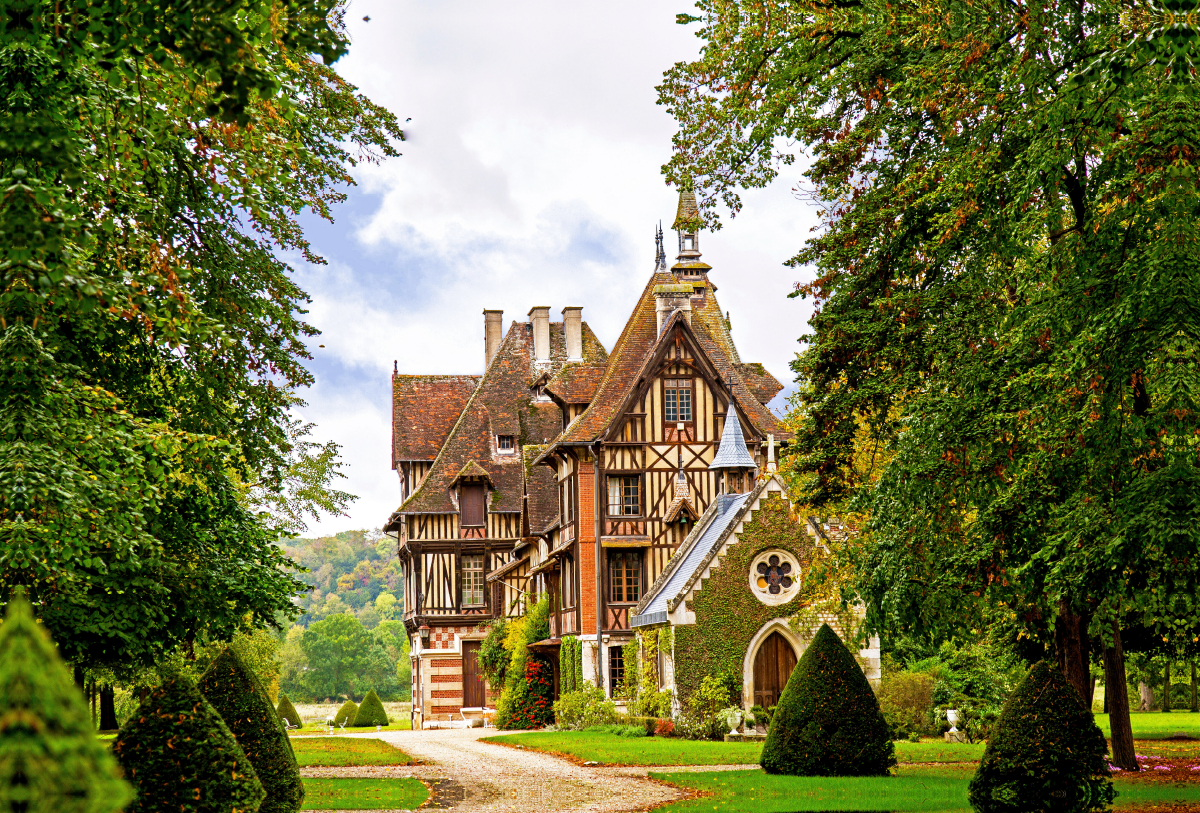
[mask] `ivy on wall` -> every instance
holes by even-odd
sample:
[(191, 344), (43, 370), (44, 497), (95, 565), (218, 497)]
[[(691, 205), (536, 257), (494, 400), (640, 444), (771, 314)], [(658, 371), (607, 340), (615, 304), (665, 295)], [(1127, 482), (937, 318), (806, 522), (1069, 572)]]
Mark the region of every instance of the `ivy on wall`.
[(793, 601), (772, 607), (762, 604), (750, 590), (748, 576), (752, 559), (766, 549), (783, 549), (795, 555), (805, 575), (814, 564), (815, 544), (805, 527), (792, 512), (787, 501), (777, 495), (764, 498), (736, 543), (732, 545), (690, 605), (696, 616), (696, 624), (674, 627), (675, 686), (684, 706), (706, 676), (713, 675), (735, 689), (734, 703), (740, 703), (743, 662), (751, 640), (758, 630), (771, 619), (802, 616), (811, 606), (818, 609), (826, 603), (824, 595), (816, 595), (806, 582)]

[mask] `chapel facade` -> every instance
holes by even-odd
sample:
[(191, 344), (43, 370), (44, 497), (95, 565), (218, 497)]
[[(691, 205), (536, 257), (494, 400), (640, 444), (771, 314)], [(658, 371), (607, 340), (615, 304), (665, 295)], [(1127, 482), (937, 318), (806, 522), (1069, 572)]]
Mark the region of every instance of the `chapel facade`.
[(412, 642), (414, 727), (494, 705), (495, 694), (480, 675), (476, 653), (490, 618), (522, 615), (530, 598), (549, 595), (551, 635), (538, 646), (553, 663), (563, 636), (575, 635), (583, 642), (584, 676), (616, 695), (623, 680), (625, 651), (637, 627), (674, 623), (650, 610), (646, 600), (663, 592), (681, 565), (672, 558), (691, 539), (699, 539), (717, 514), (739, 500), (781, 497), (782, 485), (773, 473), (773, 450), (791, 435), (766, 405), (783, 387), (761, 364), (742, 362), (700, 248), (694, 195), (681, 192), (675, 224), (679, 247), (677, 261), (668, 269), (660, 239), (656, 265), (614, 346), (607, 351), (582, 318), (582, 307), (563, 307), (561, 321), (550, 322), (550, 307), (537, 307), (504, 330), (501, 311), (484, 311), (485, 369), (483, 375), (393, 376), (393, 466), (400, 478), (401, 502), (384, 527), (397, 539), (405, 578), (403, 617)]

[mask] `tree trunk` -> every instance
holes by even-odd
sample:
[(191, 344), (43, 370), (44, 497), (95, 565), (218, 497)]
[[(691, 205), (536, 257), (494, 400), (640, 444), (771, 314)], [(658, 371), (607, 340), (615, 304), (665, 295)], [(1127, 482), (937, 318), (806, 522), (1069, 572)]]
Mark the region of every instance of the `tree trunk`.
[(1171, 664), (1168, 660), (1164, 668), (1163, 687), (1162, 712), (1169, 712), (1172, 710), (1171, 705), (1171, 685), (1170, 680)]
[(1197, 672), (1195, 662), (1190, 663), (1190, 711), (1194, 713), (1200, 711), (1200, 706), (1198, 706), (1197, 683)]
[(119, 727), (116, 716), (115, 709), (115, 691), (113, 687), (109, 686), (100, 688), (100, 720), (99, 729), (104, 731), (115, 730)]
[(1105, 701), (1110, 717), (1112, 763), (1128, 771), (1139, 771), (1134, 749), (1125, 666), (1119, 628), (1114, 625), (1112, 645), (1105, 648), (1103, 657), (1105, 674)]
[(73, 668), (73, 675), (75, 683), (80, 690), (83, 690), (85, 685), (84, 670), (81, 665), (76, 664)]
[(1088, 622), (1087, 616), (1074, 613), (1065, 602), (1061, 602), (1059, 617), (1055, 627), (1056, 645), (1059, 667), (1070, 684), (1076, 689), (1082, 702), (1090, 711), (1092, 681), (1090, 677), (1087, 634)]
[(1139, 680), (1139, 711), (1150, 711), (1155, 703), (1153, 690), (1151, 686)]

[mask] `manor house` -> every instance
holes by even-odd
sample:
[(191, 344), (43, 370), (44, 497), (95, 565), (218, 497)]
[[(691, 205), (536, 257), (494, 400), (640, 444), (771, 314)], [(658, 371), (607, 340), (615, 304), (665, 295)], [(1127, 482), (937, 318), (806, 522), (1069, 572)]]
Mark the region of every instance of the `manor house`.
[[(695, 594), (744, 529), (771, 499), (788, 515), (782, 484), (774, 473), (773, 450), (791, 435), (766, 405), (783, 387), (762, 365), (741, 361), (708, 266), (701, 257), (694, 195), (684, 191), (677, 211), (678, 257), (668, 269), (660, 233), (656, 266), (613, 348), (607, 351), (583, 319), (581, 307), (562, 307), (562, 321), (551, 321), (550, 307), (539, 306), (504, 329), (502, 311), (483, 311), (485, 369), (482, 375), (393, 375), (392, 465), (400, 480), (400, 504), (384, 528), (397, 538), (405, 579), (403, 616), (412, 642), (414, 727), (461, 717), (468, 710), (494, 706), (495, 695), (481, 677), (477, 657), (486, 622), (496, 617), (522, 615), (530, 599), (549, 594), (551, 636), (537, 646), (553, 663), (564, 635), (583, 640), (584, 676), (616, 694), (623, 678), (625, 646), (638, 628), (696, 623), (683, 596)], [(744, 632), (745, 704), (773, 704), (804, 644), (787, 626), (776, 594), (786, 579), (786, 601), (793, 601), (803, 565), (820, 542), (820, 522), (792, 520), (775, 558), (762, 557), (763, 573), (746, 583), (751, 593), (760, 582), (766, 619)], [(674, 668), (663, 668), (664, 685), (673, 686)]]

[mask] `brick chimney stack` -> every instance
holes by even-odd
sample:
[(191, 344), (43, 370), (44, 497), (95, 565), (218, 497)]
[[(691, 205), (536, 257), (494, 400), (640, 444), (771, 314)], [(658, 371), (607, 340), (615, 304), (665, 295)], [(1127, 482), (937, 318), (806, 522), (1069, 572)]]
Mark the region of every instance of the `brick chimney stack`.
[(534, 360), (536, 364), (548, 364), (550, 360), (549, 306), (536, 306), (529, 311), (529, 317), (532, 328), (534, 351)]
[(483, 312), (485, 319), (485, 370), (490, 364), (498, 351), (503, 338), (503, 310), (485, 310)]
[(581, 315), (582, 307), (564, 307), (562, 311), (567, 357), (568, 362), (582, 361), (582, 346)]

